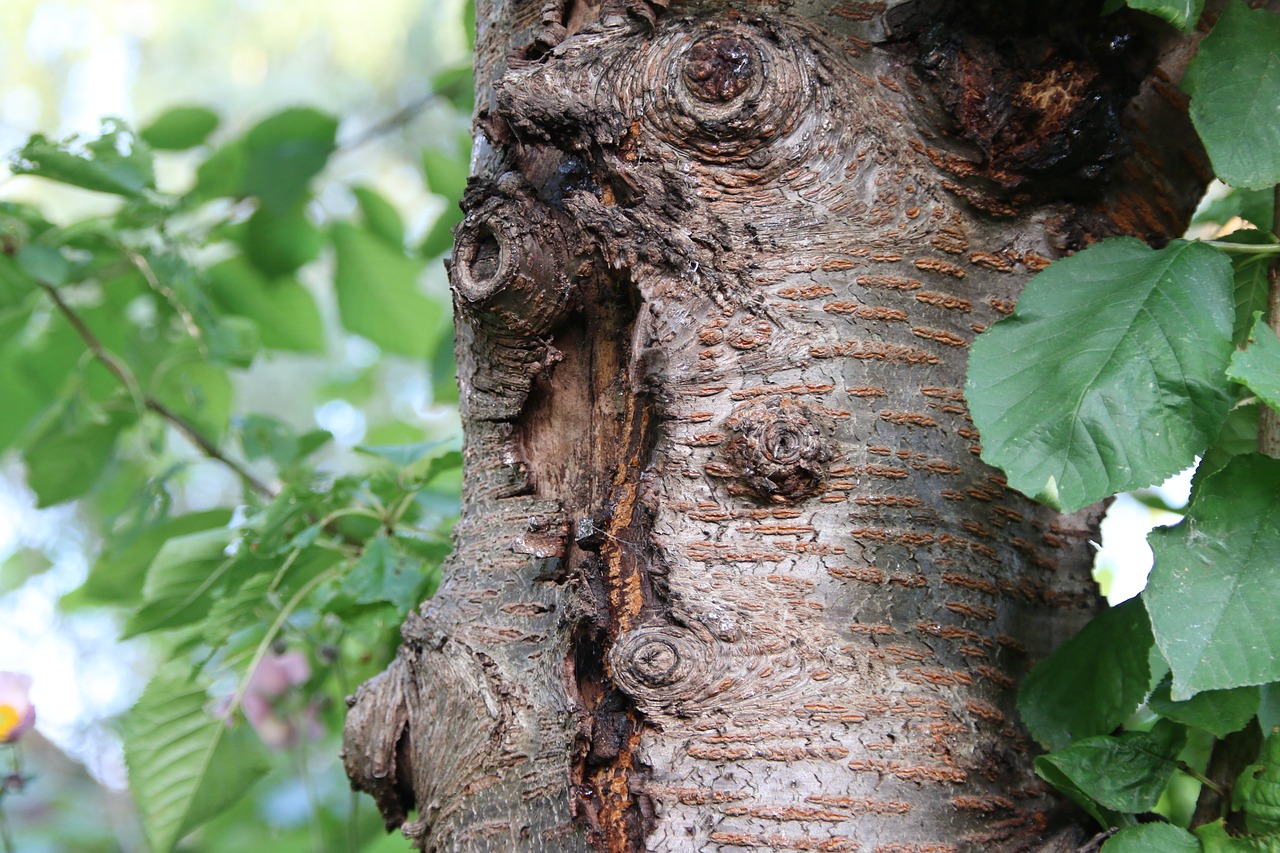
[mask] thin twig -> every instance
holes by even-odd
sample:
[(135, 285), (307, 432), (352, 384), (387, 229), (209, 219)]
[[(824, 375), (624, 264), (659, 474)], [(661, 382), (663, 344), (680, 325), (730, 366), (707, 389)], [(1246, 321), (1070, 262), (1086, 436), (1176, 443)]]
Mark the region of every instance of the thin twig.
[(428, 92), (370, 127), (354, 139), (339, 146), (338, 153), (347, 153), (407, 125), (421, 112), (440, 98), (436, 92)]
[[(1261, 408), (1258, 437), (1258, 451), (1262, 454), (1275, 458), (1280, 458), (1280, 416), (1269, 406), (1264, 404)], [(1267, 272), (1268, 290), (1267, 321), (1272, 331), (1280, 333), (1280, 255), (1270, 262)], [(1273, 232), (1280, 232), (1280, 183), (1273, 188)]]
[(189, 440), (207, 457), (222, 464), (238, 476), (245, 485), (269, 499), (276, 497), (276, 490), (257, 478), (240, 463), (227, 456), (206, 436), (185, 418), (151, 395), (143, 393), (129, 368), (108, 350), (74, 310), (69, 306), (55, 287), (44, 282), (38, 282), (93, 355), (120, 383), (126, 387), (142, 407), (153, 412), (171, 424)]

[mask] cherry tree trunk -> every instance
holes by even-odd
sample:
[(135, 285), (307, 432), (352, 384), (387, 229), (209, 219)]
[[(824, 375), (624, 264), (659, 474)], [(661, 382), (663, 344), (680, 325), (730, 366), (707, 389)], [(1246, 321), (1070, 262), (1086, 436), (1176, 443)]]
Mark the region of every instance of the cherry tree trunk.
[(345, 760), (354, 784), (374, 796), (387, 821), (428, 851), (875, 851), (885, 853), (1074, 849), (1092, 830), (1036, 779), (1013, 703), (1019, 678), (1100, 606), (1089, 572), (1097, 512), (1061, 517), (1016, 493), (984, 462), (963, 394), (967, 348), (977, 333), (1010, 311), (1023, 284), (1050, 261), (1103, 235), (1128, 232), (1157, 242), (1179, 232), (1206, 176), (1175, 82), (1194, 39), (1126, 17), (1101, 18), (1090, 3), (856, 2), (613, 4), (489, 0), (479, 4), (477, 155), (452, 262), (465, 445), (464, 509), (440, 592), (403, 626), (404, 645), (389, 670), (362, 687), (349, 716)]

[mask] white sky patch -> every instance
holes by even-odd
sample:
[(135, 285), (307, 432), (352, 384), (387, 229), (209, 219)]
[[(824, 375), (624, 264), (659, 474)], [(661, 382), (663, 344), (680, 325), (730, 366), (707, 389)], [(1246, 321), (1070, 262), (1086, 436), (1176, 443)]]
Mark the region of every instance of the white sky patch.
[[(1102, 546), (1095, 558), (1095, 576), (1112, 606), (1133, 597), (1143, 590), (1154, 561), (1154, 555), (1146, 540), (1147, 534), (1155, 527), (1176, 524), (1183, 516), (1147, 507), (1126, 493), (1118, 496), (1109, 509), (1101, 525)], [(1190, 468), (1151, 490), (1173, 506), (1186, 505), (1194, 468)]]

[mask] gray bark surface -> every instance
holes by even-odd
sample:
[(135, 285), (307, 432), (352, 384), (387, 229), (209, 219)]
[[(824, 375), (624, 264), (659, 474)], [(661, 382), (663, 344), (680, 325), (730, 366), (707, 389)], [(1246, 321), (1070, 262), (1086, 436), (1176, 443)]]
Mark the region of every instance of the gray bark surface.
[[(992, 81), (993, 36), (968, 30), (927, 3), (545, 7), (499, 0), (479, 6), (477, 158), (452, 263), (466, 450), (464, 510), (442, 588), (403, 629), (405, 643), (390, 670), (362, 687), (348, 719), (345, 759), (353, 781), (424, 850), (872, 851), (886, 853), (1071, 849), (1090, 834), (1031, 773), (1032, 744), (1016, 721), (1017, 679), (1097, 610), (1088, 545), (1098, 513), (1062, 517), (1012, 491), (983, 461), (962, 393), (967, 349), (975, 334), (1008, 313), (1026, 280), (1054, 258), (1109, 232), (1159, 239), (1178, 232), (1205, 176), (1174, 83), (1188, 46), (1169, 32), (1139, 33), (1151, 46), (1140, 76), (1099, 89), (1107, 68), (1032, 44)], [(1068, 142), (1085, 131), (1115, 132), (1118, 144), (1080, 155)], [(1098, 125), (1098, 91), (1117, 99), (1118, 124)]]

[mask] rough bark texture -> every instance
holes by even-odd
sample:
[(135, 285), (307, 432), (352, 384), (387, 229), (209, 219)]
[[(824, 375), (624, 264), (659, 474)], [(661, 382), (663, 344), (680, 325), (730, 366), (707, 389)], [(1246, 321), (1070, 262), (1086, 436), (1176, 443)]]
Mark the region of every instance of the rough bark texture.
[(495, 0), (479, 5), (479, 144), (452, 263), (466, 447), (465, 509), (441, 591), (404, 628), (405, 646), (387, 673), (362, 687), (348, 720), (346, 763), (354, 783), (425, 850), (877, 851), (883, 853), (1073, 849), (1091, 833), (1035, 779), (1012, 702), (1018, 678), (1097, 609), (1087, 544), (1097, 513), (1062, 518), (1015, 493), (983, 462), (962, 394), (967, 347), (976, 333), (1009, 312), (1023, 283), (1053, 258), (1111, 232), (1162, 240), (1179, 231), (1206, 173), (1175, 84), (1189, 41), (1062, 3), (1060, 27), (1042, 27), (1043, 5), (975, 3), (962, 21), (937, 2), (558, 6)]

